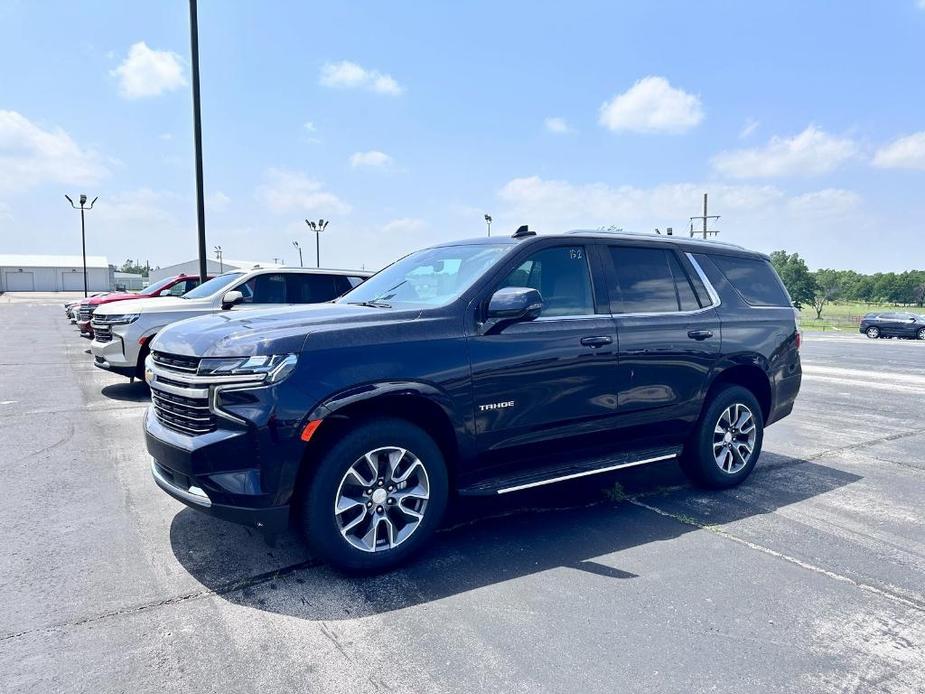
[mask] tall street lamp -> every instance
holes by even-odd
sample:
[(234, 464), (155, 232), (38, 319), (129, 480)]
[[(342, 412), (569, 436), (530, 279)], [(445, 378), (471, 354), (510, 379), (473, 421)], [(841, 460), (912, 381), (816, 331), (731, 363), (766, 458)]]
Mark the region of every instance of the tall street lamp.
[(203, 180), (201, 113), (198, 32), (198, 21), (197, 0), (189, 0), (192, 92), (194, 127), (195, 168), (197, 207), (198, 250), (200, 275), (200, 281), (204, 283), (207, 279), (207, 257), (205, 227), (205, 217)]
[(87, 195), (82, 193), (79, 197), (79, 207), (75, 205), (72, 199), (66, 194), (65, 197), (74, 209), (80, 210), (81, 224), (82, 248), (84, 283), (84, 293), (85, 299), (88, 295), (88, 282), (86, 264), (85, 231), (85, 211), (92, 209), (99, 196), (95, 197), (90, 203), (89, 207), (86, 207)]
[(488, 235), (490, 238), (491, 234), (491, 224), (493, 220), (491, 216), (488, 214), (484, 214), (484, 218), (487, 224), (488, 230)]
[(298, 241), (293, 241), (292, 244), (298, 250), (300, 261), (300, 267), (304, 267), (303, 262), (302, 254), (302, 250), (300, 245)]
[(223, 250), (220, 245), (216, 245), (214, 248), (215, 255), (220, 264), (220, 274), (223, 274)]
[(330, 220), (319, 219), (318, 223), (306, 219), (305, 221), (309, 228), (316, 233), (316, 266), (320, 269), (320, 233), (326, 229), (330, 221)]

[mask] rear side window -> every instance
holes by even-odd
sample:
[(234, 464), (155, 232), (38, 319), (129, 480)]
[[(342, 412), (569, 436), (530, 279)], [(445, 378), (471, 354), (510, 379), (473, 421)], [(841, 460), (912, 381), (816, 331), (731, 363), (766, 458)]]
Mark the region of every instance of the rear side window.
[(665, 249), (610, 246), (610, 251), (621, 301), (620, 313), (662, 313), (697, 310), (703, 306), (690, 280), (673, 251)]
[(337, 275), (299, 273), (287, 275), (287, 303), (319, 303), (333, 300), (350, 289), (349, 283), (344, 277)]
[(787, 307), (791, 306), (791, 301), (770, 262), (765, 259), (718, 255), (710, 254), (710, 258), (733, 286), (749, 304), (757, 306), (780, 306)]

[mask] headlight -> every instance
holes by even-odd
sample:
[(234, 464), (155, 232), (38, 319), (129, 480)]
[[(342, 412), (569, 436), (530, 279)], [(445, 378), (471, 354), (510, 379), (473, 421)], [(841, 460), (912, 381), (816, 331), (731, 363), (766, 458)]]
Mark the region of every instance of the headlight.
[(220, 358), (201, 358), (197, 374), (201, 376), (246, 375), (266, 375), (265, 382), (270, 383), (275, 383), (284, 379), (294, 370), (297, 363), (297, 355), (293, 354), (278, 355)]
[(115, 324), (129, 324), (135, 322), (141, 314), (135, 313), (133, 314), (114, 314), (98, 316), (95, 316), (97, 322), (114, 325)]

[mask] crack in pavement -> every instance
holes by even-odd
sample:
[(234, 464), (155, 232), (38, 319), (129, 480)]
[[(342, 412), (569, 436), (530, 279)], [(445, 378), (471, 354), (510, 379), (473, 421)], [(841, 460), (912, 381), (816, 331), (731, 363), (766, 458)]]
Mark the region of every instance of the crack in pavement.
[(846, 583), (921, 612), (925, 612), (925, 602), (908, 598), (878, 587), (823, 568), (789, 555), (740, 537), (729, 532), (719, 526), (702, 523), (693, 518), (661, 509), (631, 497), (627, 497), (627, 501), (632, 504), (681, 523), (707, 531), (773, 557), (786, 561), (802, 568), (838, 581)]

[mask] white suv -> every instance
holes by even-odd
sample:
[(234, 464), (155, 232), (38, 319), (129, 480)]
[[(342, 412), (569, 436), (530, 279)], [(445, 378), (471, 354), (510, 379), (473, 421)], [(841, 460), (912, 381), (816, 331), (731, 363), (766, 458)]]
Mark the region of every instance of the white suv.
[(297, 304), (326, 302), (338, 297), (364, 281), (372, 273), (352, 271), (278, 268), (230, 272), (211, 279), (178, 298), (163, 298), (128, 300), (101, 305), (93, 315), (92, 325), (94, 336), (90, 349), (96, 366), (131, 378), (142, 378), (145, 360), (151, 338), (165, 326), (176, 321), (231, 309), (268, 308)]

